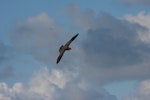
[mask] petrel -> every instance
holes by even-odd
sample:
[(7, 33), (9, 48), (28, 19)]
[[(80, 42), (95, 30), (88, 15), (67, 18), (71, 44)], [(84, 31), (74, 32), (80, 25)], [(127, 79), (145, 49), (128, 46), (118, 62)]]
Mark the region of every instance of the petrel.
[(77, 34), (70, 39), (64, 46), (62, 45), (61, 47), (60, 45), (59, 52), (60, 53), (57, 59), (57, 63), (56, 61), (57, 65), (61, 59), (63, 55), (66, 50), (71, 50), (71, 48), (69, 46), (74, 39), (79, 35), (79, 33)]

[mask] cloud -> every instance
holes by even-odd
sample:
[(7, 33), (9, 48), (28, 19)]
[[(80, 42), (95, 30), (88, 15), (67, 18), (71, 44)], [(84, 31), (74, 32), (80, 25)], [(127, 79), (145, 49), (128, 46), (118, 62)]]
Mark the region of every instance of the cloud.
[(11, 38), (12, 43), (13, 45), (16, 49), (19, 52), (27, 54), (31, 54), (35, 59), (41, 61), (45, 63), (50, 63), (48, 62), (55, 63), (56, 58), (54, 59), (58, 54), (58, 48), (60, 47), (61, 43), (60, 41), (63, 41), (63, 37), (65, 37), (63, 29), (56, 24), (58, 22), (56, 22), (45, 13), (40, 13), (38, 16), (34, 17), (30, 17), (26, 20), (21, 22), (21, 21), (16, 24), (16, 28), (14, 29), (14, 33)]
[(64, 70), (63, 71), (58, 69), (57, 70), (55, 69), (51, 71), (48, 70), (48, 68), (44, 67), (43, 68), (36, 72), (34, 74), (30, 79), (30, 80), (27, 85), (24, 84), (20, 82), (15, 83), (10, 89), (7, 84), (1, 82), (0, 85), (0, 100), (27, 100), (25, 99), (32, 100), (78, 100), (100, 100), (98, 99), (105, 100), (117, 100), (115, 96), (111, 95), (103, 89), (95, 90), (87, 89), (83, 89), (78, 86), (78, 82), (79, 84), (81, 80), (80, 80), (77, 82), (75, 77), (70, 71)]
[(125, 19), (132, 23), (137, 23), (146, 28), (147, 28), (147, 31), (143, 32), (139, 32), (140, 37), (142, 41), (146, 43), (150, 43), (150, 33), (149, 35), (150, 31), (150, 20), (149, 22), (150, 14), (148, 13), (146, 13), (142, 11), (140, 12), (136, 15), (132, 16), (134, 15), (128, 14), (125, 16)]
[[(83, 100), (100, 100), (117, 100), (116, 97), (110, 94), (99, 86), (115, 81), (126, 80), (141, 80), (148, 79), (150, 75), (149, 71), (150, 69), (149, 64), (150, 54), (149, 56), (150, 50), (148, 38), (144, 33), (148, 34), (149, 30), (149, 25), (148, 21), (149, 17), (148, 15), (140, 14), (137, 16), (128, 15), (121, 19), (117, 18), (106, 13), (100, 13), (95, 16), (93, 11), (89, 9), (88, 11), (81, 11), (76, 5), (70, 5), (62, 10), (67, 14), (70, 21), (70, 25), (74, 27), (79, 28), (82, 32), (79, 37), (80, 41), (77, 41), (78, 44), (74, 45), (72, 44), (73, 49), (70, 54), (65, 52), (64, 58), (59, 65), (56, 66), (56, 59), (58, 55), (58, 51), (59, 47), (71, 38), (67, 35), (65, 33), (64, 27), (59, 25), (55, 20), (51, 18), (45, 13), (41, 13), (34, 17), (30, 17), (23, 21), (18, 22), (14, 30), (15, 31), (11, 38), (12, 43), (15, 49), (22, 54), (28, 54), (34, 57), (38, 61), (43, 63), (49, 66), (50, 65), (55, 66), (49, 71), (46, 67), (36, 72), (31, 78), (27, 85), (20, 82), (16, 83), (10, 88), (8, 87), (6, 83), (1, 83), (0, 88), (0, 98), (8, 100), (22, 100), (26, 99), (31, 100)], [(137, 22), (139, 17), (142, 21)], [(143, 23), (143, 20), (148, 23)], [(68, 34), (71, 36), (73, 34)]]
[[(148, 24), (144, 25), (136, 22), (131, 21), (132, 16), (129, 17), (127, 16), (121, 19), (117, 18), (106, 13), (100, 13), (96, 15), (94, 13), (90, 8), (86, 11), (82, 11), (75, 5), (72, 4), (62, 9), (64, 10), (62, 11), (67, 15), (71, 25), (78, 28), (82, 31), (77, 39), (81, 41), (76, 41), (76, 45), (71, 44), (72, 50), (70, 54), (66, 52), (63, 57), (67, 59), (62, 59), (61, 64), (57, 65), (57, 68), (62, 69), (68, 69), (76, 71), (81, 76), (77, 78), (87, 80), (91, 85), (96, 84), (98, 85), (120, 80), (131, 80), (129, 79), (139, 80), (149, 78), (149, 61), (150, 57), (149, 53), (150, 49), (149, 44), (144, 41), (140, 33), (145, 32), (143, 33), (148, 33), (149, 29)], [(55, 20), (51, 18), (45, 13), (41, 13), (34, 17), (29, 17), (27, 20), (18, 22), (16, 27), (15, 32), (11, 39), (13, 44), (17, 51), (22, 53), (32, 55), (36, 60), (45, 64), (50, 65), (56, 66), (56, 59), (58, 55), (58, 51), (59, 47), (67, 41), (67, 40), (71, 38), (67, 35), (65, 33), (64, 27), (59, 25)], [(148, 16), (143, 15), (144, 18)], [(147, 17), (144, 21), (149, 19)]]
[[(18, 22), (15, 27), (13, 35), (11, 37), (11, 41), (14, 47), (18, 53), (23, 54), (27, 54), (33, 56), (34, 59), (41, 63), (41, 62), (49, 66), (49, 65), (56, 66), (56, 61), (57, 57), (59, 54), (59, 48), (60, 46), (65, 44), (73, 35), (75, 35), (74, 33), (68, 34), (67, 33), (64, 28), (64, 27), (59, 25), (59, 23), (53, 19), (49, 17), (46, 13), (43, 12), (38, 15), (34, 17), (30, 17), (23, 21)], [(66, 68), (67, 67), (73, 68), (68, 65), (73, 65), (74, 61), (71, 60), (73, 57), (78, 56), (74, 53), (79, 52), (77, 45), (72, 51), (71, 56), (70, 54), (66, 52), (63, 57), (68, 56), (68, 59), (61, 59), (63, 60), (62, 63), (63, 65), (57, 65), (62, 67), (63, 68), (64, 63)], [(66, 62), (70, 62), (66, 64)], [(70, 44), (73, 45), (73, 44), (74, 43)], [(71, 48), (73, 47), (72, 45)]]
[(141, 82), (138, 87), (136, 92), (125, 98), (124, 100), (149, 100), (150, 96), (150, 80), (145, 80)]
[[(105, 13), (100, 13), (96, 16), (92, 13), (87, 13), (83, 11), (79, 10), (79, 8), (74, 5), (71, 5), (64, 9), (67, 9), (68, 17), (76, 21), (72, 21), (72, 24), (82, 30), (83, 30), (83, 39), (81, 43), (80, 44), (80, 50), (82, 53), (80, 54), (81, 58), (80, 60), (81, 62), (80, 73), (82, 78), (89, 80), (94, 84), (102, 84), (114, 81), (123, 80), (131, 80), (129, 79), (138, 80), (148, 78), (149, 74), (149, 68), (150, 70), (149, 63), (149, 58), (150, 60), (149, 53), (150, 48), (148, 43), (147, 45), (141, 38), (141, 37), (140, 33), (144, 32), (148, 32), (148, 27), (142, 25), (138, 23), (134, 23), (130, 21), (125, 18), (120, 19), (114, 17), (109, 14)], [(91, 21), (88, 23), (88, 18), (92, 18), (89, 21)], [(77, 16), (71, 16), (69, 15), (73, 15), (74, 14)], [(87, 23), (85, 20), (87, 17)], [(75, 23), (77, 22), (81, 22), (79, 23)], [(83, 27), (84, 25), (85, 23), (85, 27)]]
[[(95, 29), (90, 29), (87, 31), (87, 35), (84, 44), (83, 42), (83, 47), (85, 54), (91, 57), (86, 57), (87, 62), (90, 62), (94, 64), (97, 64), (103, 67), (119, 66), (123, 65), (130, 64), (130, 65), (138, 62), (142, 60), (140, 57), (142, 57), (139, 51), (141, 51), (141, 45), (143, 45), (142, 42), (139, 41), (139, 39), (138, 35), (136, 31), (140, 31), (144, 30), (143, 28), (138, 25), (131, 24), (125, 21), (114, 18), (114, 17), (107, 14), (103, 14), (98, 21), (99, 25), (99, 27)], [(112, 58), (116, 57), (115, 58), (115, 59)], [(100, 60), (102, 61), (99, 61)]]

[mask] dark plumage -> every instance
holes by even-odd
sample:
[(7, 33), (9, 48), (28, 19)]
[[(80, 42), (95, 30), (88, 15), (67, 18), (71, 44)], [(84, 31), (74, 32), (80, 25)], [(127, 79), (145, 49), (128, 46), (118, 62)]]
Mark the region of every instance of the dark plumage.
[(56, 61), (57, 65), (61, 59), (63, 55), (66, 50), (71, 50), (71, 48), (69, 46), (71, 43), (79, 34), (77, 34), (71, 38), (64, 46), (62, 45), (59, 50), (59, 54), (60, 53), (57, 59), (57, 63)]

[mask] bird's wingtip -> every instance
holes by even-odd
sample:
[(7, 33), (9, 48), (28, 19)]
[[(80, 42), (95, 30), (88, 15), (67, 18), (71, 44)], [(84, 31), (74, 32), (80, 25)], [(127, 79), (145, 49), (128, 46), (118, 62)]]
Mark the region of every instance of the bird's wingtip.
[(56, 63), (57, 64), (60, 62), (57, 60)]
[(78, 33), (75, 35), (78, 36), (80, 34)]

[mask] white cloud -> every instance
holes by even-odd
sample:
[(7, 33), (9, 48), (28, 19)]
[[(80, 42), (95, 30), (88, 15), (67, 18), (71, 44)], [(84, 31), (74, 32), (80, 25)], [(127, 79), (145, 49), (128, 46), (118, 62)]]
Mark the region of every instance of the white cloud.
[[(26, 100), (28, 97), (28, 100), (56, 100), (53, 97), (56, 92), (56, 88), (58, 88), (63, 89), (66, 84), (67, 78), (65, 75), (65, 73), (59, 70), (54, 70), (51, 72), (50, 73), (46, 67), (36, 72), (31, 78), (27, 86), (22, 83), (18, 83), (20, 82), (14, 84), (12, 88), (9, 88), (6, 83), (0, 83), (0, 100), (6, 100), (4, 99), (13, 100)], [(23, 98), (26, 96), (27, 96), (27, 98)]]
[[(24, 84), (19, 82), (15, 83), (10, 89), (6, 83), (0, 83), (0, 100), (78, 100), (92, 100), (90, 99), (96, 100), (100, 100), (98, 99), (105, 100), (117, 100), (115, 96), (111, 95), (103, 89), (99, 92), (95, 90), (89, 89), (86, 90), (81, 88), (77, 85), (81, 82), (79, 80), (76, 84), (76, 79), (70, 72), (66, 71), (59, 70), (55, 69), (51, 71), (47, 70), (49, 69), (45, 67), (34, 73), (27, 85)], [(83, 84), (82, 82), (81, 84)]]
[[(60, 70), (53, 70), (51, 73), (45, 66), (44, 68), (36, 72), (35, 73), (30, 79), (30, 82), (29, 80), (28, 85), (26, 85), (22, 83), (18, 82), (13, 85), (10, 89), (6, 83), (0, 83), (0, 100), (6, 100), (4, 99), (13, 100), (26, 100), (28, 97), (28, 100), (55, 100), (55, 94), (57, 97), (57, 88), (62, 89), (64, 88), (68, 79), (68, 76), (65, 75), (65, 72), (63, 72)], [(26, 96), (27, 96), (27, 98), (23, 98)]]
[(148, 13), (144, 13), (143, 11), (141, 12), (140, 12), (136, 15), (135, 16), (130, 14), (127, 14), (125, 17), (125, 19), (132, 23), (137, 23), (142, 26), (148, 29), (146, 30), (148, 31), (143, 32), (145, 31), (140, 32), (139, 30), (139, 33), (141, 40), (145, 42), (146, 43), (150, 43), (150, 19), (149, 21), (150, 17), (150, 14)]
[(44, 68), (41, 70), (40, 70), (34, 74), (29, 83), (30, 88), (29, 90), (36, 93), (44, 95), (49, 98), (52, 98), (52, 93), (53, 95), (56, 91), (56, 88), (55, 87), (62, 89), (64, 88), (66, 84), (69, 79), (69, 78), (70, 77), (65, 74), (67, 73), (60, 70), (52, 70), (52, 72), (49, 72), (47, 68), (46, 67)]

